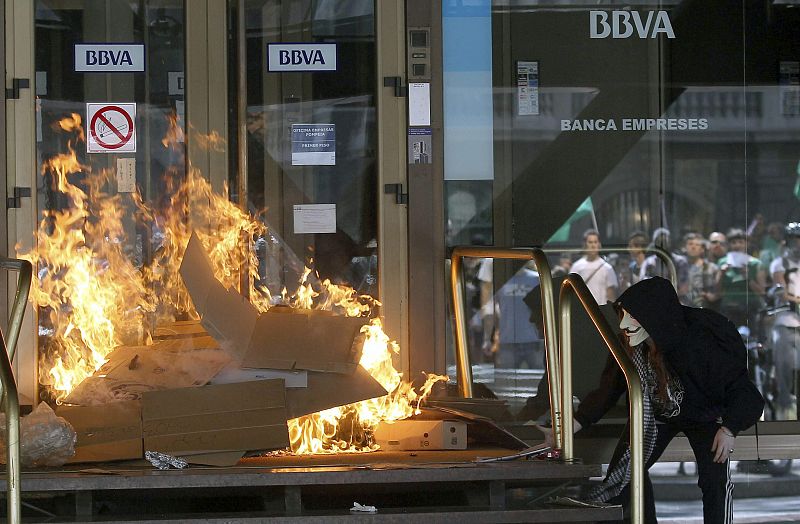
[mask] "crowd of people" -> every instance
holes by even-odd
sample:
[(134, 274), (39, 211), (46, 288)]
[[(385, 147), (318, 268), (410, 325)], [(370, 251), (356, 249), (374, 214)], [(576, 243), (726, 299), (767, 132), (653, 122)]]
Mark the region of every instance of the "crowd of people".
[[(800, 223), (773, 223), (766, 225), (761, 221), (745, 230), (736, 228), (704, 234), (698, 231), (686, 232), (677, 243), (668, 229), (659, 227), (651, 235), (638, 230), (629, 235), (627, 249), (611, 251), (602, 249), (601, 237), (597, 229), (584, 232), (582, 254), (565, 253), (551, 259), (554, 278), (572, 272), (581, 275), (598, 304), (613, 302), (630, 287), (641, 281), (657, 276), (669, 278), (669, 269), (652, 248), (659, 248), (671, 258), (677, 274), (676, 290), (681, 304), (715, 310), (732, 321), (743, 335), (757, 339), (768, 351), (770, 361), (769, 392), (772, 419), (797, 419), (796, 401), (800, 364)], [(491, 259), (475, 262), (474, 294), (476, 305), (473, 320), (473, 362), (490, 361), (503, 367), (544, 367), (540, 333), (526, 319), (530, 313), (523, 303), (524, 296), (538, 287), (538, 276), (532, 267), (524, 268), (502, 286), (493, 286)]]

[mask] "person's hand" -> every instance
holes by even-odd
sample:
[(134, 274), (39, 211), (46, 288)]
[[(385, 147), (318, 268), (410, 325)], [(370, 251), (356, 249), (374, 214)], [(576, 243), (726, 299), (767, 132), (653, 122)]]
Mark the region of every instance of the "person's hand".
[[(545, 438), (544, 443), (549, 446), (553, 448), (554, 444), (553, 426), (546, 426), (536, 425), (537, 429), (543, 433)], [(573, 419), (573, 433), (578, 432), (583, 426), (575, 419)]]
[(714, 455), (714, 462), (719, 463), (724, 463), (729, 459), (730, 455), (734, 450), (735, 437), (731, 431), (723, 425), (718, 430), (715, 436), (711, 450)]

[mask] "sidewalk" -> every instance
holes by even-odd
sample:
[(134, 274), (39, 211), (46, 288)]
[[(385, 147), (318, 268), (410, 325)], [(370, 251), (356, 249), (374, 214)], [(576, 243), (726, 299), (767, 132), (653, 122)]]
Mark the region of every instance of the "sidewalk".
[[(787, 476), (774, 477), (768, 474), (754, 473), (741, 473), (736, 470), (737, 462), (732, 462), (731, 476), (734, 483), (734, 523), (771, 523), (800, 522), (800, 461), (793, 461), (791, 472)], [(660, 523), (677, 524), (703, 523), (701, 493), (696, 484), (695, 463), (686, 463), (685, 468), (688, 475), (677, 475), (678, 463), (660, 463), (653, 466), (650, 471), (656, 497), (657, 511)]]

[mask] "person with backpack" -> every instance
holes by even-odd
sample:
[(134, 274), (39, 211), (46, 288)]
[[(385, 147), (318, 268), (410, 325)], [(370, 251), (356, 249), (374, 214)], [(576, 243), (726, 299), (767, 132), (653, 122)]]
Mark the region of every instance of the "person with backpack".
[(618, 282), (616, 274), (613, 268), (599, 253), (602, 247), (598, 230), (590, 229), (583, 233), (584, 256), (577, 260), (571, 265), (570, 272), (578, 274), (582, 277), (597, 303), (601, 305), (613, 301), (617, 294)]
[(770, 266), (770, 273), (775, 286), (772, 293), (775, 303), (777, 313), (771, 329), (771, 341), (773, 345), (773, 360), (775, 367), (774, 420), (796, 420), (798, 415), (796, 394), (800, 384), (800, 222), (790, 222), (785, 228), (786, 245), (781, 256), (773, 260)]
[[(644, 449), (646, 469), (654, 464), (674, 437), (681, 432), (689, 439), (698, 467), (698, 484), (703, 492), (704, 523), (726, 523), (732, 521), (732, 484), (730, 480), (729, 457), (734, 452), (736, 435), (759, 421), (764, 407), (764, 399), (748, 377), (746, 349), (733, 324), (723, 316), (711, 310), (682, 306), (669, 280), (655, 277), (638, 282), (624, 292), (615, 303), (628, 350), (640, 376), (644, 395)], [(598, 421), (627, 390), (625, 377), (610, 353), (598, 387), (584, 398), (575, 414), (575, 431)], [(586, 498), (591, 501), (629, 504), (630, 460), (629, 432), (627, 428), (613, 455), (604, 481), (590, 491)], [(645, 518), (648, 523), (657, 522), (652, 485), (645, 471)]]

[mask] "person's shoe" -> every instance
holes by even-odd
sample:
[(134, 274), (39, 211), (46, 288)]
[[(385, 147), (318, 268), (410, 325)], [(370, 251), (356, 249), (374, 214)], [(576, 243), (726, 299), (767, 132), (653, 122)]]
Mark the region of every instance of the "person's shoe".
[(677, 472), (677, 474), (682, 476), (686, 476), (688, 475), (685, 469), (685, 464), (684, 462), (680, 462), (679, 465)]

